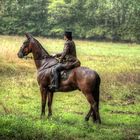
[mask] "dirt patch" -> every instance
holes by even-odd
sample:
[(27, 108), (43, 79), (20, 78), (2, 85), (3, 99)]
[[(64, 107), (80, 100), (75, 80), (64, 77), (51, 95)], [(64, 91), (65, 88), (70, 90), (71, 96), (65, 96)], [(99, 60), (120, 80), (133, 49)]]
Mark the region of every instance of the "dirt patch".
[(116, 104), (120, 106), (124, 106), (133, 105), (135, 104), (135, 101), (133, 100), (129, 100), (125, 101), (114, 101), (108, 105), (115, 106), (116, 106)]
[(139, 84), (140, 82), (140, 73), (136, 72), (131, 72), (133, 73), (119, 73), (116, 78), (117, 78), (117, 82), (118, 81), (125, 84), (126, 83), (134, 83), (134, 82)]
[(113, 114), (123, 114), (136, 115), (140, 115), (140, 112), (136, 112), (124, 111), (109, 111)]
[(3, 109), (6, 114), (8, 114), (12, 111), (8, 108), (7, 108), (5, 104), (1, 102), (0, 101), (0, 105)]
[(73, 111), (72, 113), (78, 114), (79, 115), (83, 115), (85, 113), (81, 112)]
[(128, 72), (124, 73), (126, 72), (123, 72), (119, 73), (103, 73), (101, 76), (101, 77), (103, 81), (103, 82), (108, 83), (108, 82), (111, 83), (109, 82), (121, 83), (125, 84), (130, 83), (130, 84), (133, 83), (140, 84), (140, 72)]

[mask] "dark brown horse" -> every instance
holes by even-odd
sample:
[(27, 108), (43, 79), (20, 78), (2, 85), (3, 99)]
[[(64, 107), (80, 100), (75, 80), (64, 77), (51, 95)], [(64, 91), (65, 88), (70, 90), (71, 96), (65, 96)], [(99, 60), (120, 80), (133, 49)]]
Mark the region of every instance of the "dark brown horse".
[[(42, 106), (41, 117), (45, 116), (45, 111), (46, 101), (48, 97), (48, 116), (52, 116), (52, 111), (51, 107), (53, 98), (53, 92), (49, 90), (49, 85), (51, 84), (51, 80), (52, 78), (51, 73), (52, 67), (58, 63), (58, 62), (55, 58), (48, 54), (48, 53), (41, 45), (38, 41), (29, 34), (26, 34), (27, 39), (23, 44), (20, 49), (18, 53), (18, 58), (22, 58), (32, 52), (38, 74), (37, 75), (37, 80), (40, 87), (41, 95), (41, 100)], [(88, 113), (85, 118), (86, 121), (88, 121), (90, 116), (92, 116), (94, 122), (102, 123), (101, 122), (99, 112), (99, 95), (100, 79), (99, 75), (94, 71), (86, 67), (79, 67), (72, 69), (71, 72), (68, 77), (67, 80), (61, 80), (60, 82), (60, 86), (59, 91), (64, 92), (76, 90), (78, 89), (78, 90), (82, 91), (85, 96), (90, 104), (90, 109)]]

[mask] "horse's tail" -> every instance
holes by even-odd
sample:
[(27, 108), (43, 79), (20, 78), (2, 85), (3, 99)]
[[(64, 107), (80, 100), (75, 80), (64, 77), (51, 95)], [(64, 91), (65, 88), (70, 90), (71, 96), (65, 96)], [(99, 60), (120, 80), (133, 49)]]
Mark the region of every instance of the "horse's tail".
[(101, 123), (100, 113), (99, 112), (99, 98), (100, 90), (100, 86), (101, 80), (98, 74), (96, 76), (96, 81), (94, 90), (94, 94), (93, 98), (94, 96), (94, 100), (96, 103), (95, 110), (93, 110), (93, 115), (94, 121), (97, 120), (98, 120), (99, 123)]
[(97, 73), (96, 81), (93, 92), (95, 92), (93, 94), (95, 102), (97, 103), (97, 107), (99, 110), (99, 102), (100, 90), (100, 86), (101, 80), (98, 74)]

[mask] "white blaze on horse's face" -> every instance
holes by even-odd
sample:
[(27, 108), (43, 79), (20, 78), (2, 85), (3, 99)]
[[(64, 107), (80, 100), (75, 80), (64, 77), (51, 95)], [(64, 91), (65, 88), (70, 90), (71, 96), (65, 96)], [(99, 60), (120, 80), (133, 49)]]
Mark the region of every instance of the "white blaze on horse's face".
[(22, 58), (27, 55), (31, 52), (30, 43), (30, 42), (31, 41), (28, 40), (24, 41), (24, 42), (19, 51), (17, 55), (18, 55), (19, 58)]

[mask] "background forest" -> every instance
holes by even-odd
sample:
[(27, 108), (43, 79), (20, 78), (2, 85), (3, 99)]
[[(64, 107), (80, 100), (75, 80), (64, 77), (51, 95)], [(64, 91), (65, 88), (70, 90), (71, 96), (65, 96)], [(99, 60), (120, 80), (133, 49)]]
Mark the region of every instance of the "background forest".
[(62, 37), (64, 30), (72, 30), (75, 38), (87, 39), (106, 40), (134, 42), (140, 42), (140, 0), (0, 0), (0, 34), (18, 35), (22, 35), (26, 32), (30, 32), (34, 35), (39, 36)]

